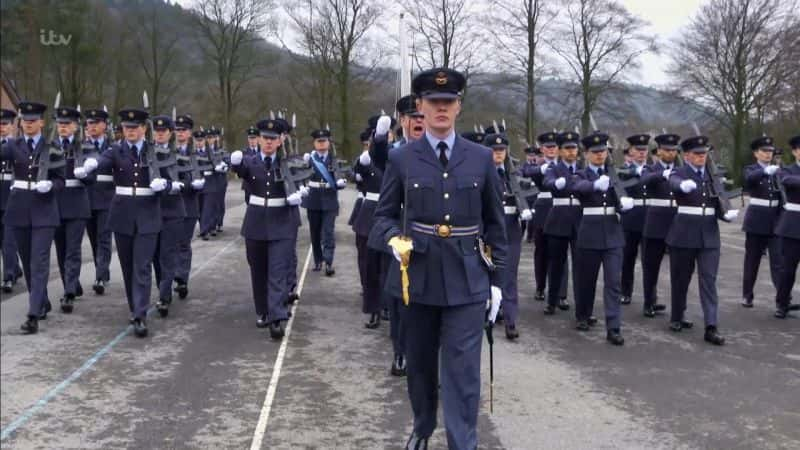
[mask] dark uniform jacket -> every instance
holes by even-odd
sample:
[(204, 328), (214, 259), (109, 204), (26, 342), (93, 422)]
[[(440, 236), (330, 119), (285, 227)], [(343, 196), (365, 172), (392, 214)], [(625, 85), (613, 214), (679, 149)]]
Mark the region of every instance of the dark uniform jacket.
[[(300, 223), (299, 207), (286, 204), (282, 206), (266, 206), (269, 199), (280, 202), (285, 201), (287, 196), (280, 166), (280, 156), (276, 155), (268, 171), (260, 153), (256, 155), (244, 157), (241, 164), (232, 166), (233, 170), (246, 182), (246, 189), (250, 196), (240, 234), (247, 239), (266, 241), (289, 239), (295, 239)], [(264, 200), (264, 206), (254, 204), (259, 198)]]
[(582, 208), (601, 208), (612, 214), (608, 215), (598, 215), (583, 213), (577, 235), (577, 247), (596, 250), (603, 250), (624, 247), (625, 241), (622, 225), (620, 221), (619, 200), (612, 186), (605, 192), (594, 190), (594, 182), (600, 177), (592, 168), (588, 167), (577, 172), (571, 185), (571, 191), (581, 202)]
[[(666, 165), (659, 161), (644, 168), (641, 179), (641, 184), (647, 188), (648, 207), (646, 208), (645, 219), (643, 230), (643, 237), (651, 239), (665, 239), (670, 229), (672, 222), (677, 211), (677, 204), (668, 180), (663, 177), (663, 171), (666, 170)], [(673, 161), (672, 168), (673, 170), (677, 168)]]
[[(568, 238), (576, 238), (578, 229), (582, 213), (580, 202), (572, 191), (572, 185), (575, 181), (574, 176), (570, 172), (569, 166), (562, 161), (548, 167), (544, 176), (544, 180), (543, 184), (544, 188), (552, 193), (554, 203), (558, 201), (565, 201), (571, 204), (566, 206), (553, 206), (547, 216), (544, 229), (545, 234), (550, 235)], [(566, 184), (564, 188), (559, 190), (555, 188), (555, 181), (561, 177), (565, 178)], [(582, 170), (576, 161), (575, 166), (575, 173)]]
[[(772, 235), (780, 212), (780, 193), (777, 187), (777, 180), (775, 175), (769, 176), (765, 173), (762, 166), (757, 163), (743, 168), (744, 176), (743, 189), (750, 194), (751, 201), (746, 210), (743, 222), (742, 230), (748, 233), (763, 235)], [(754, 204), (754, 200), (758, 202), (766, 202), (772, 206), (758, 205)]]
[(785, 188), (788, 202), (781, 213), (775, 231), (775, 235), (795, 239), (800, 239), (800, 165), (795, 163), (778, 171), (776, 175)]
[[(48, 170), (47, 179), (53, 182), (52, 189), (46, 193), (40, 193), (34, 189), (11, 189), (3, 218), (4, 225), (20, 227), (57, 227), (60, 223), (60, 216), (57, 198), (57, 193), (64, 188), (65, 168), (63, 167)], [(37, 181), (38, 171), (40, 158), (50, 158), (51, 162), (61, 158), (49, 153), (50, 146), (45, 144), (45, 139), (41, 136), (32, 153), (29, 149), (25, 137), (21, 136), (7, 143), (0, 151), (0, 159), (12, 165), (15, 181), (28, 183), (32, 187)]]
[[(718, 199), (710, 196), (712, 181), (707, 171), (703, 170), (703, 179), (690, 164), (685, 164), (672, 173), (669, 182), (679, 208), (666, 238), (666, 243), (672, 247), (687, 248), (720, 248), (720, 238), (718, 220), (722, 215)], [(681, 213), (681, 207), (700, 208), (706, 211), (711, 211), (711, 215), (694, 215)], [(680, 189), (680, 182), (691, 179), (698, 185), (695, 190), (687, 194)]]

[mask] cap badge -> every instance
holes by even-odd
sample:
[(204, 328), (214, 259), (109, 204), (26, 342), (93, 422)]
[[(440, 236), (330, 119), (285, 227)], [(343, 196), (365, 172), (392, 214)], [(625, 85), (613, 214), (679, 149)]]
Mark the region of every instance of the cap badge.
[(599, 137), (597, 136), (594, 137), (594, 142), (597, 143), (601, 142), (600, 141)]
[(132, 119), (133, 119), (135, 115), (133, 111), (129, 111), (131, 112), (128, 112), (128, 117)]
[(436, 85), (441, 86), (446, 85), (448, 81), (447, 75), (445, 72), (441, 71), (436, 74), (435, 81)]
[(501, 144), (502, 143), (502, 139), (499, 137), (497, 137), (495, 142), (498, 144)]

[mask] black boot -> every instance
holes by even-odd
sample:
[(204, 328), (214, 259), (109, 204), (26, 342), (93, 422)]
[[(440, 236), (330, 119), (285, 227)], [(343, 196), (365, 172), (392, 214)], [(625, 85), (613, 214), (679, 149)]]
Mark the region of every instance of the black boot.
[(50, 301), (46, 300), (44, 305), (43, 306), (42, 311), (38, 318), (38, 320), (45, 320), (47, 319), (47, 315), (52, 309), (52, 305)]
[(544, 301), (545, 299), (545, 295), (543, 291), (536, 291), (536, 293), (534, 299), (536, 301)]
[(390, 372), (392, 376), (397, 376), (399, 377), (406, 376), (406, 365), (404, 355), (400, 354), (395, 354)]
[(65, 294), (65, 296), (60, 299), (60, 306), (63, 313), (69, 314), (73, 312), (74, 308), (74, 304), (75, 294)]
[(516, 328), (515, 324), (506, 324), (505, 329), (506, 338), (511, 341), (515, 340), (515, 339), (519, 338), (519, 332)]
[(169, 304), (171, 303), (171, 299), (160, 299), (155, 305), (157, 310), (159, 314), (162, 318), (167, 317), (169, 313)]
[(258, 316), (257, 322), (256, 324), (257, 328), (265, 328), (269, 326), (269, 324), (268, 319), (266, 314), (263, 314)]
[(412, 433), (407, 442), (405, 446), (405, 450), (427, 450), (428, 446), (428, 437), (419, 437), (416, 433)]
[(105, 291), (105, 286), (106, 282), (100, 279), (96, 280), (92, 287), (93, 287), (93, 289), (97, 295), (103, 295)]
[(279, 340), (283, 338), (285, 334), (285, 329), (282, 321), (275, 321), (270, 324), (270, 337), (274, 340)]
[(379, 314), (377, 313), (372, 313), (368, 322), (366, 324), (365, 322), (365, 327), (369, 329), (375, 329), (379, 327), (381, 319)]
[(325, 270), (325, 275), (329, 277), (333, 276), (335, 274), (335, 270), (334, 269), (330, 263), (326, 263)]
[(613, 345), (620, 346), (624, 345), (624, 339), (621, 334), (619, 329), (611, 329), (607, 331), (607, 341)]
[(34, 316), (28, 316), (27, 320), (20, 327), (24, 335), (25, 334), (36, 334), (38, 331), (38, 319)]
[(146, 337), (148, 334), (148, 330), (146, 324), (145, 318), (136, 318), (133, 322), (134, 332), (137, 337), (142, 338)]
[(567, 298), (561, 298), (559, 299), (558, 308), (565, 311), (570, 309), (570, 306), (566, 299)]
[(724, 345), (725, 340), (718, 332), (717, 328), (714, 326), (707, 326), (704, 337), (705, 341), (718, 346)]
[(182, 280), (178, 279), (176, 281), (177, 285), (174, 289), (174, 290), (178, 295), (179, 299), (184, 300), (188, 295), (188, 286), (186, 282)]

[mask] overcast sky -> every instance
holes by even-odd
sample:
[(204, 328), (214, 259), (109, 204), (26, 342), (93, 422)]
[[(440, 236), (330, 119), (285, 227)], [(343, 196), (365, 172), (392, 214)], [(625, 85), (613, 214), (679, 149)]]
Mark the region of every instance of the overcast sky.
[[(677, 36), (682, 27), (688, 24), (689, 20), (705, 0), (617, 0), (625, 6), (629, 11), (650, 23), (647, 31), (658, 35), (662, 49), (665, 49), (670, 40)], [(630, 80), (640, 84), (657, 87), (663, 87), (669, 80), (664, 70), (669, 61), (666, 51), (661, 54), (646, 54), (641, 58), (642, 67), (638, 78)], [(177, 0), (178, 3), (185, 7), (190, 7), (198, 0)], [(397, 23), (384, 27), (391, 32), (397, 32)], [(383, 0), (393, 7), (397, 2), (388, 0)]]

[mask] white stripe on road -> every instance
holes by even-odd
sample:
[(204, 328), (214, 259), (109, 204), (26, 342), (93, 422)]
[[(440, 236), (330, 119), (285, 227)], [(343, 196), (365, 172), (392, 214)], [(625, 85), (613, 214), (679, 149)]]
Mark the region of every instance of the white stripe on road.
[[(266, 395), (250, 448), (252, 450), (260, 450), (267, 427), (272, 404), (274, 400), (287, 347), (294, 319), (296, 315), (297, 306), (300, 300), (299, 299), (293, 304), (292, 311), (292, 316), (288, 321), (283, 340), (279, 349)], [(297, 289), (297, 294), (301, 295), (310, 261), (312, 250), (309, 246), (309, 248)]]
[[(35, 403), (21, 414), (0, 432), (0, 441), (5, 440), (19, 428), (31, 419), (38, 411), (47, 406), (50, 401), (68, 387), (88, 370), (100, 359), (104, 356), (114, 347), (127, 335), (132, 331), (133, 326), (129, 325), (106, 345), (99, 350), (64, 380), (52, 388)], [(191, 271), (190, 276), (194, 276), (241, 239), (241, 237), (238, 237), (229, 243), (220, 251), (216, 253), (202, 264)], [(154, 310), (154, 306), (151, 306), (147, 313), (150, 314)]]

